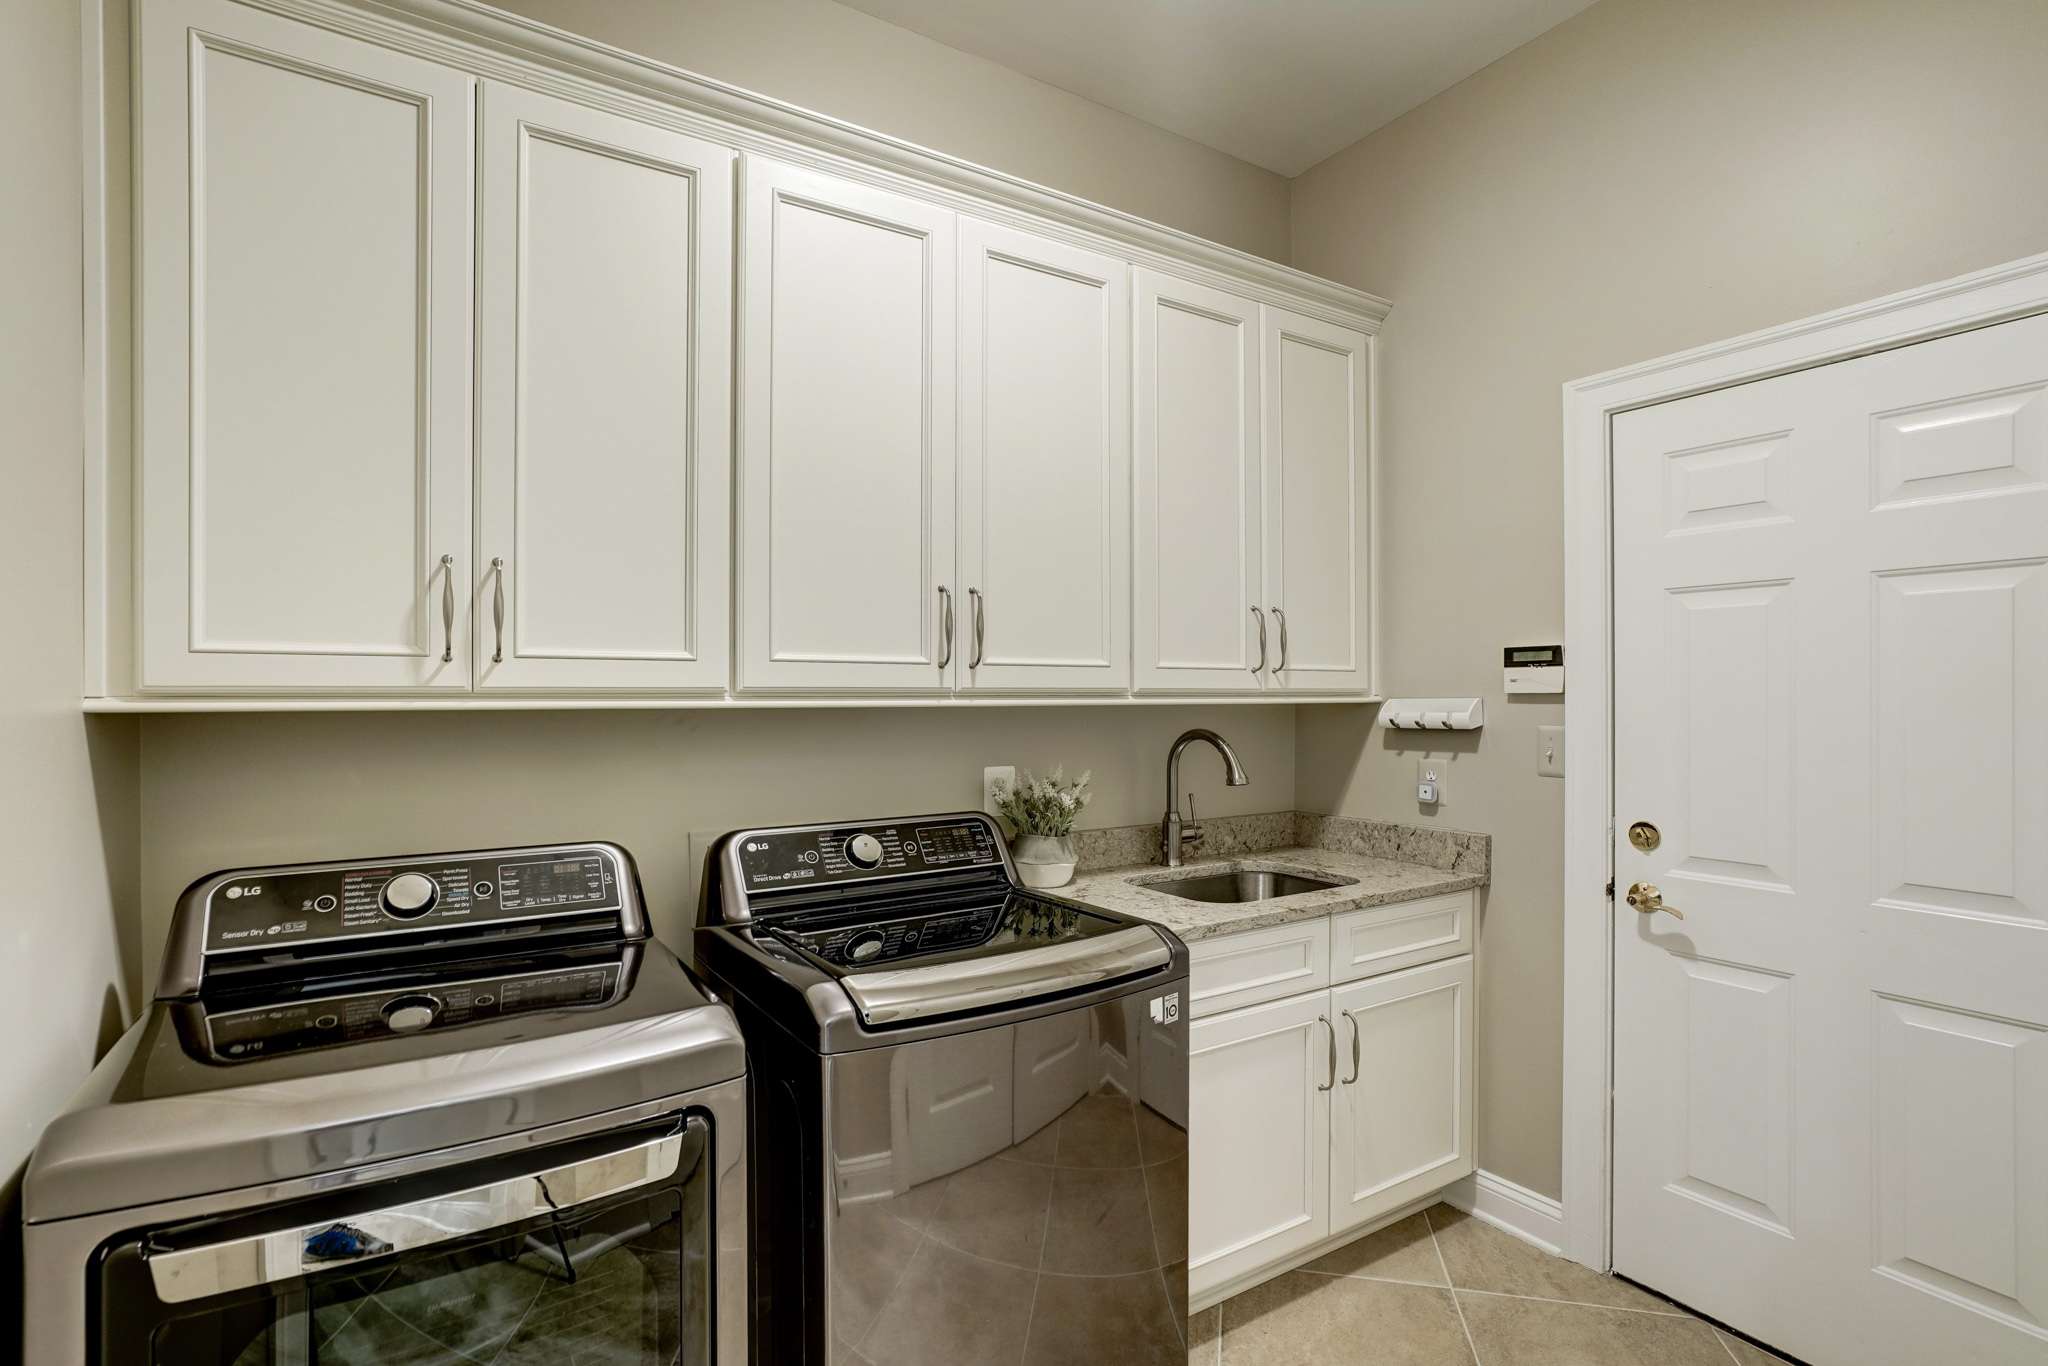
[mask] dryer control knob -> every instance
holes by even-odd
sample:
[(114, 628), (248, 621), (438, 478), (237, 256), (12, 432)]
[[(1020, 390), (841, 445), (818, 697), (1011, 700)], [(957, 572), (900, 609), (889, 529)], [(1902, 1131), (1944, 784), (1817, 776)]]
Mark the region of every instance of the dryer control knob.
[(873, 869), (879, 865), (883, 856), (883, 848), (879, 840), (871, 834), (861, 833), (847, 839), (844, 848), (844, 854), (848, 861), (856, 867), (864, 869)]
[(387, 1025), (392, 1031), (402, 1033), (414, 1032), (434, 1022), (440, 1008), (440, 1002), (431, 996), (419, 994), (398, 997), (386, 1003), (382, 1012)]
[(854, 963), (861, 963), (869, 961), (879, 955), (885, 947), (885, 938), (881, 933), (873, 930), (865, 930), (856, 935), (849, 941), (846, 951), (847, 958)]
[(381, 906), (387, 915), (402, 920), (417, 918), (431, 910), (438, 898), (439, 889), (433, 879), (422, 874), (409, 872), (397, 875), (384, 884), (381, 893)]

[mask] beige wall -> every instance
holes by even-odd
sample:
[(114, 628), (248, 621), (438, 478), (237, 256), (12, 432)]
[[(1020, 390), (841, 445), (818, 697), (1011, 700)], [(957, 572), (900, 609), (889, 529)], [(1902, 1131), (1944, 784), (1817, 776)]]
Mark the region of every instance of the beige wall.
[(1096, 795), (1082, 822), (1091, 827), (1157, 821), (1163, 808), (1166, 754), (1172, 738), (1188, 725), (1211, 725), (1233, 742), (1252, 780), (1245, 788), (1225, 788), (1220, 758), (1204, 750), (1189, 754), (1182, 770), (1204, 813), (1239, 814), (1289, 809), (1294, 791), (1294, 708), (1088, 707), (1002, 708), (308, 715), (154, 717), (142, 722), (143, 934), (152, 978), (175, 896), (197, 875), (240, 864), (585, 838), (616, 839), (636, 854), (658, 932), (681, 945), (690, 919), (691, 836), (756, 824), (867, 817), (977, 807), (984, 764), (1093, 770)]
[[(1560, 1186), (1561, 783), (1536, 776), (1536, 725), (1561, 722), (1561, 706), (1500, 696), (1499, 647), (1559, 639), (1561, 622), (1560, 385), (1567, 380), (2047, 249), (2048, 7), (2037, 0), (1607, 0), (1300, 177), (1293, 190), (1293, 265), (1393, 297), (1382, 368), (1384, 635), (1390, 692), (1484, 695), (1490, 720), (1474, 746), (1453, 756), (1439, 823), (1493, 832), (1496, 873), (1483, 936), (1481, 1166), (1552, 1196)], [(1351, 710), (1303, 710), (1296, 739), (1299, 792), (1304, 807), (1414, 819), (1412, 754)]]
[(1275, 260), (1286, 260), (1289, 183), (1278, 175), (1015, 72), (828, 0), (494, 0), (512, 12)]
[[(0, 824), (9, 850), (0, 895), (0, 1189), (6, 1192), (46, 1120), (68, 1099), (122, 1023), (123, 954), (134, 952), (136, 732), (132, 721), (91, 722), (81, 715), (80, 529), (81, 509), (79, 30), (75, 4), (45, 3), (12, 7), (0, 56), (0, 125), (34, 133), (9, 139), (0, 211), (0, 388), (0, 641)], [(14, 1281), (0, 1257), (0, 1360), (14, 1351)]]

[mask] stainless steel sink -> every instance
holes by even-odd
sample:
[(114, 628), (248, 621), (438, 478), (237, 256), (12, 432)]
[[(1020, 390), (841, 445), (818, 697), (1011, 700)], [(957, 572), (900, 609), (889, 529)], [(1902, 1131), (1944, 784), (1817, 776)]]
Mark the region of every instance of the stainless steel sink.
[(1344, 885), (1343, 880), (1276, 871), (1238, 871), (1216, 873), (1145, 883), (1148, 888), (1187, 900), (1210, 903), (1245, 903), (1287, 896)]

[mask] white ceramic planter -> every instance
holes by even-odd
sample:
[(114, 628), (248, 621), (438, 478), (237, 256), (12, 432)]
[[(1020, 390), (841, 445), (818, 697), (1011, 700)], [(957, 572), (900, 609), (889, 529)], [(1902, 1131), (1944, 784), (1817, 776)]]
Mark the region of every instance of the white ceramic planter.
[(1025, 835), (1018, 837), (1013, 847), (1012, 858), (1020, 878), (1028, 888), (1051, 889), (1066, 885), (1074, 878), (1077, 864), (1077, 856), (1072, 838), (1067, 836), (1057, 837)]

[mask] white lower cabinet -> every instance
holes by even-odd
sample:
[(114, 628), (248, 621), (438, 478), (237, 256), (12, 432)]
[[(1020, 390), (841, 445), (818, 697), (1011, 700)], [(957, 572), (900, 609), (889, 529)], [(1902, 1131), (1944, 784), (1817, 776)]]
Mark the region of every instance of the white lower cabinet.
[(1329, 993), (1330, 1018), (1337, 1028), (1341, 1076), (1331, 1096), (1329, 1212), (1333, 1236), (1449, 1184), (1473, 1170), (1473, 959), (1469, 956), (1338, 986)]
[(1190, 1294), (1227, 1282), (1327, 1237), (1329, 1218), (1328, 992), (1319, 992), (1250, 1007), (1190, 1024), (1189, 1094), (1190, 1114)]
[[(1190, 1295), (1201, 1304), (1297, 1263), (1309, 1252), (1466, 1176), (1474, 1169), (1473, 957), (1469, 954), (1204, 1015), (1201, 1003), (1241, 999), (1271, 977), (1272, 930), (1197, 943), (1190, 997), (1198, 1016), (1190, 1026)], [(1256, 954), (1231, 951), (1239, 939), (1253, 942)], [(1230, 973), (1255, 974), (1234, 987)]]

